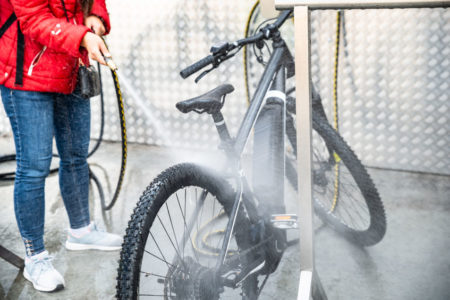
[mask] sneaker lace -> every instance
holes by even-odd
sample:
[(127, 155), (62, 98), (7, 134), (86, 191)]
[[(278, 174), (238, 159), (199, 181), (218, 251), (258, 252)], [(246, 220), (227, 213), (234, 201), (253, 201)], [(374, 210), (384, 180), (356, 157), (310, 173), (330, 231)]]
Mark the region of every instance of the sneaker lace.
[(93, 223), (93, 229), (92, 231), (102, 232), (106, 232), (107, 231), (103, 228), (99, 228), (96, 223)]
[[(51, 262), (53, 259), (53, 257), (49, 255), (50, 256), (48, 256), (38, 259), (35, 260), (31, 269), (31, 271), (30, 273), (34, 275), (31, 275), (37, 279), (44, 273), (48, 271), (53, 270), (53, 266)], [(35, 270), (37, 270), (37, 272), (35, 275)]]

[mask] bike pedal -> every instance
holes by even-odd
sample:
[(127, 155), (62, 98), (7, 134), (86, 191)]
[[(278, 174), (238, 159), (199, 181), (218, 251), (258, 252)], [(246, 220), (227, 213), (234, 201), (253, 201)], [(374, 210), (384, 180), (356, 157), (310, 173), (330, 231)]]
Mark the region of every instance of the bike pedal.
[(280, 229), (297, 229), (298, 227), (298, 218), (296, 214), (273, 214), (275, 215), (271, 215), (271, 217), (270, 221), (273, 227)]

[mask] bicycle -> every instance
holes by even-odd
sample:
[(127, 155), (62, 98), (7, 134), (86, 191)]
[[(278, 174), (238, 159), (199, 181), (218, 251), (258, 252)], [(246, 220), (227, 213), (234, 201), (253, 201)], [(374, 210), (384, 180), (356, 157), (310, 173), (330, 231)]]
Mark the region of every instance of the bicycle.
[[(117, 281), (117, 299), (136, 299), (140, 297), (160, 297), (166, 299), (257, 299), (270, 274), (275, 271), (286, 248), (297, 241), (287, 241), (286, 229), (296, 228), (296, 216), (285, 213), (284, 196), (284, 176), (296, 188), (297, 176), (293, 162), (295, 155), (285, 154), (285, 135), (296, 153), (295, 122), (295, 99), (286, 95), (286, 79), (294, 75), (294, 61), (278, 29), (291, 16), (291, 11), (283, 11), (274, 23), (265, 26), (253, 36), (230, 43), (212, 46), (210, 55), (181, 71), (181, 76), (185, 78), (210, 65), (196, 80), (201, 78), (237, 53), (246, 45), (269, 40), (273, 42), (273, 50), (255, 93), (235, 138), (231, 138), (221, 111), (227, 95), (235, 89), (230, 84), (224, 84), (200, 96), (177, 103), (176, 107), (182, 112), (208, 113), (212, 116), (227, 158), (227, 169), (220, 172), (191, 163), (178, 164), (162, 172), (144, 191), (129, 221), (120, 257)], [(386, 230), (384, 208), (377, 191), (367, 172), (353, 152), (327, 121), (318, 93), (313, 91), (313, 129), (321, 139), (322, 147), (315, 147), (313, 169), (315, 211), (320, 218), (350, 240), (363, 246), (373, 245), (381, 240)], [(241, 170), (240, 158), (253, 129), (254, 131), (253, 177), (251, 185)], [(347, 176), (356, 183), (338, 181), (339, 191), (336, 195), (336, 182), (330, 176)], [(359, 203), (355, 210), (355, 204), (348, 210), (346, 202), (348, 198)], [(357, 217), (364, 221), (362, 225), (352, 221)], [(329, 200), (328, 190), (335, 193)], [(259, 283), (259, 275), (266, 277)], [(364, 207), (365, 216), (360, 211)], [(337, 164), (341, 170), (335, 170)]]

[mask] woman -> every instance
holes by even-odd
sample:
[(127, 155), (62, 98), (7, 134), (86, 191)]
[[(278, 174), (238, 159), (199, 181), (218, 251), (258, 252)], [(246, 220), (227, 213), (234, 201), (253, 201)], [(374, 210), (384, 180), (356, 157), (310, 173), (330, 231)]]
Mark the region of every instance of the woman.
[(61, 194), (69, 217), (70, 227), (65, 247), (70, 250), (83, 250), (87, 249), (110, 250), (120, 249), (121, 240), (119, 236), (99, 231), (90, 220), (88, 202), (89, 175), (87, 158), (90, 136), (90, 101), (77, 95), (76, 84), (79, 64), (89, 64), (88, 57), (105, 65), (103, 57), (109, 54), (100, 36), (109, 32), (110, 28), (109, 19), (104, 0), (0, 0), (0, 26), (9, 23), (10, 27), (3, 27), (4, 33), (0, 39), (0, 86), (2, 102), (11, 124), (16, 148), (17, 166), (14, 190), (14, 203), (16, 219), (26, 250), (24, 277), (30, 281), (37, 290), (49, 292), (64, 288), (64, 279), (53, 267), (43, 242), (45, 205), (44, 200), (44, 183), (49, 171), (52, 154), (52, 141), (54, 135), (60, 159), (59, 180)]

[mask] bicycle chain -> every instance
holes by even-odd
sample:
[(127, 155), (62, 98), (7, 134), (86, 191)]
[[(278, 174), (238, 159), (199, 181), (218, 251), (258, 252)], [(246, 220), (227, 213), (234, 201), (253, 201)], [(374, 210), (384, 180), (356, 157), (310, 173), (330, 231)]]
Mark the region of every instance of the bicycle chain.
[(268, 242), (272, 237), (267, 237), (267, 238), (255, 245), (251, 247), (244, 250), (238, 254), (233, 255), (228, 258), (227, 259), (225, 263), (227, 265), (229, 265), (230, 262), (233, 262), (239, 259), (257, 248)]

